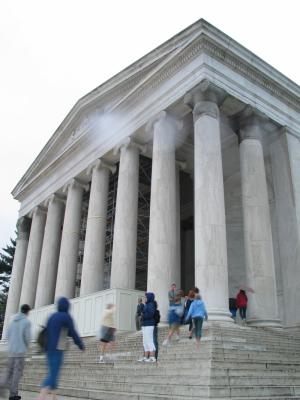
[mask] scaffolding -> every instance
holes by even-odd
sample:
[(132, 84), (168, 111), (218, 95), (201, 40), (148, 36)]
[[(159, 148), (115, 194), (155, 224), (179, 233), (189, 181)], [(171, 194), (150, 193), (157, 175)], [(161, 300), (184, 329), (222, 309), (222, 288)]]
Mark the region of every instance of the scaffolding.
[[(138, 207), (137, 238), (136, 267), (136, 290), (146, 290), (147, 284), (148, 243), (149, 233), (150, 200), (151, 188), (151, 178), (152, 160), (140, 155), (139, 172)], [(112, 256), (114, 228), (114, 224), (116, 208), (118, 178), (119, 164), (117, 164), (117, 169), (116, 173), (110, 175), (109, 184), (108, 202), (106, 228), (105, 249), (104, 274), (104, 283), (103, 288), (106, 289), (110, 287), (110, 279)], [(83, 195), (79, 241), (75, 296), (79, 296), (80, 292), (82, 266), (84, 253), (84, 247), (87, 219), (89, 199), (89, 191)]]

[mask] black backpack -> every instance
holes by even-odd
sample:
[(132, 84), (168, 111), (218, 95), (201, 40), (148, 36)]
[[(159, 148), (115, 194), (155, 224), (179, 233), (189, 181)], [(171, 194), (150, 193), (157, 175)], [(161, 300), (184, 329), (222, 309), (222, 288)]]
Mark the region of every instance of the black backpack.
[(41, 351), (43, 351), (45, 352), (47, 348), (48, 335), (47, 328), (44, 326), (42, 326), (37, 338), (37, 342), (40, 347)]
[(154, 313), (154, 317), (155, 325), (158, 325), (160, 321), (160, 317), (161, 319), (160, 313), (158, 309), (156, 309)]

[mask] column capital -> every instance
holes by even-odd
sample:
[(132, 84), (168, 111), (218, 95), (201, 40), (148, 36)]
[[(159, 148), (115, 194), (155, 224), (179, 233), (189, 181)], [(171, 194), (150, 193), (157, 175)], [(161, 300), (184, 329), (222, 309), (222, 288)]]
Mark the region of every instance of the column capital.
[(177, 119), (172, 115), (166, 111), (161, 111), (150, 119), (146, 125), (146, 131), (149, 132), (154, 130), (155, 125), (160, 124), (165, 124), (171, 127), (172, 127), (178, 131), (182, 129), (183, 125), (183, 121), (180, 121)]
[(56, 202), (60, 202), (65, 205), (66, 201), (66, 197), (59, 195), (55, 193), (51, 195), (45, 200), (45, 201), (43, 205), (45, 207), (49, 207), (49, 204), (56, 201)]
[(83, 191), (87, 191), (89, 188), (89, 184), (83, 182), (76, 178), (72, 178), (68, 183), (64, 185), (63, 189), (63, 193), (67, 193), (70, 187), (71, 188), (79, 188), (85, 190)]
[(113, 175), (116, 171), (116, 166), (100, 158), (101, 159), (98, 159), (89, 166), (86, 173), (87, 176), (91, 176), (93, 172), (94, 169), (103, 169), (101, 168), (108, 169)]
[(34, 215), (39, 214), (46, 214), (47, 210), (43, 206), (39, 205), (40, 206), (36, 206), (29, 214), (29, 217), (32, 218), (33, 218)]
[(238, 125), (238, 135), (240, 144), (243, 140), (250, 139), (254, 139), (261, 141), (264, 130), (264, 124), (270, 119), (258, 110), (249, 105), (247, 105), (236, 117)]
[(208, 115), (215, 118), (219, 118), (219, 109), (218, 105), (224, 100), (226, 96), (226, 92), (222, 89), (218, 87), (206, 79), (205, 79), (185, 95), (184, 99), (184, 103), (190, 107), (193, 111), (194, 119), (196, 119), (202, 115)]
[(31, 219), (25, 216), (20, 218), (19, 218), (17, 222), (17, 239), (21, 239), (28, 240), (29, 238), (30, 229), (31, 223)]
[(113, 154), (116, 155), (120, 152), (127, 149), (127, 148), (132, 147), (137, 148), (140, 152), (144, 154), (147, 150), (147, 146), (145, 145), (143, 145), (137, 142), (131, 137), (129, 136), (124, 139), (117, 145), (115, 147), (113, 151)]

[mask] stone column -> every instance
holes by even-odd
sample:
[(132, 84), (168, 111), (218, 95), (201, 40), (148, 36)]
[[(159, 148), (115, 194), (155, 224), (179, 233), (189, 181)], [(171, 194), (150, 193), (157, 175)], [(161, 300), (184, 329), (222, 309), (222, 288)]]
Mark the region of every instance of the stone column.
[(31, 221), (28, 217), (23, 217), (18, 220), (17, 229), (18, 232), (15, 253), (13, 263), (11, 279), (7, 302), (6, 309), (5, 318), (2, 337), (5, 339), (8, 326), (11, 318), (14, 314), (18, 312), (23, 277), (25, 264), (28, 245), (30, 226)]
[(228, 278), (225, 209), (220, 129), (218, 101), (223, 94), (219, 93), (218, 89), (211, 86), (208, 82), (204, 81), (185, 97), (185, 102), (193, 108), (194, 128), (194, 196), (195, 256), (195, 283), (199, 288), (207, 307), (210, 320), (215, 320), (232, 322), (228, 309)]
[(64, 190), (68, 192), (65, 213), (62, 235), (61, 244), (58, 267), (55, 294), (55, 299), (64, 296), (68, 298), (73, 298), (75, 293), (75, 285), (77, 266), (80, 227), (82, 202), (83, 192), (87, 187), (74, 178), (69, 184), (65, 186)]
[(109, 175), (110, 171), (115, 172), (115, 168), (107, 164), (101, 160), (98, 160), (92, 168), (92, 175), (87, 222), (82, 272), (80, 294), (81, 296), (103, 290), (104, 267), (105, 247), (106, 229), (107, 207), (109, 184)]
[(33, 308), (35, 303), (35, 299), (39, 272), (44, 233), (45, 228), (46, 216), (45, 210), (40, 207), (36, 207), (32, 214), (32, 221), (29, 240), (24, 273), (22, 288), (20, 299), (20, 305), (25, 304), (29, 304)]
[(118, 181), (116, 209), (114, 229), (113, 246), (112, 258), (111, 277), (110, 288), (135, 289), (136, 265), (137, 226), (138, 198), (139, 164), (139, 151), (145, 147), (138, 145), (129, 138), (116, 150), (120, 150), (120, 160)]
[(180, 206), (180, 167), (185, 163), (177, 162), (175, 165), (175, 169), (176, 189), (176, 244), (177, 242), (176, 249), (177, 252), (176, 257), (176, 275), (174, 280), (177, 284), (180, 289), (181, 287), (181, 233), (181, 227)]
[(170, 117), (167, 113), (163, 111), (147, 125), (147, 129), (153, 131), (153, 144), (152, 167), (150, 212), (148, 266), (147, 290), (155, 293), (156, 297), (162, 317), (162, 321), (166, 321), (168, 308), (168, 291), (171, 283), (175, 281), (179, 288), (180, 269), (178, 272), (178, 265), (177, 260), (178, 252), (176, 247), (180, 245), (177, 241), (178, 234), (176, 218), (178, 214), (176, 197), (176, 170), (175, 161), (176, 137), (181, 126), (178, 122)]
[(52, 195), (48, 202), (48, 209), (45, 228), (39, 272), (35, 303), (35, 309), (46, 305), (53, 304), (54, 300), (55, 287), (57, 274), (57, 268), (60, 248), (62, 227), (65, 206), (63, 199), (56, 195)]
[(188, 290), (194, 287), (195, 285), (194, 259), (194, 230), (192, 229), (186, 229), (184, 232), (184, 244), (185, 248), (184, 255), (184, 274), (185, 278), (184, 281), (186, 290)]
[(240, 159), (243, 213), (244, 237), (247, 284), (254, 290), (254, 293), (248, 293), (249, 303), (249, 316), (248, 323), (263, 326), (279, 326), (275, 273), (270, 215), (267, 185), (264, 161), (263, 149), (261, 141), (262, 130), (261, 125), (261, 119), (253, 115), (241, 121), (239, 136), (240, 140)]

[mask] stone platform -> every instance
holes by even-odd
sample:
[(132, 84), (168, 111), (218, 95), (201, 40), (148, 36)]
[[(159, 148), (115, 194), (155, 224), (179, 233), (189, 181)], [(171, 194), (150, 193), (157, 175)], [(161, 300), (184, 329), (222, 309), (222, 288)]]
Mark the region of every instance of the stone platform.
[[(182, 330), (180, 342), (173, 341), (169, 347), (160, 346), (159, 361), (154, 364), (137, 363), (137, 359), (142, 355), (142, 340), (141, 333), (119, 334), (116, 360), (105, 364), (99, 364), (97, 342), (93, 339), (86, 340), (86, 350), (83, 354), (72, 345), (66, 355), (58, 392), (60, 400), (88, 399), (117, 400), (161, 400), (180, 399), (185, 400), (208, 399), (238, 400), (247, 399), (281, 400), (286, 399), (300, 399), (300, 337), (297, 333), (292, 335), (282, 330), (275, 331), (259, 328), (215, 324), (205, 326), (200, 349), (196, 350), (194, 340), (188, 340), (186, 326)], [(24, 400), (35, 399), (40, 383), (45, 376), (46, 370), (44, 356), (38, 355), (34, 345), (27, 360), (22, 386)], [(160, 328), (160, 345), (168, 329)]]

